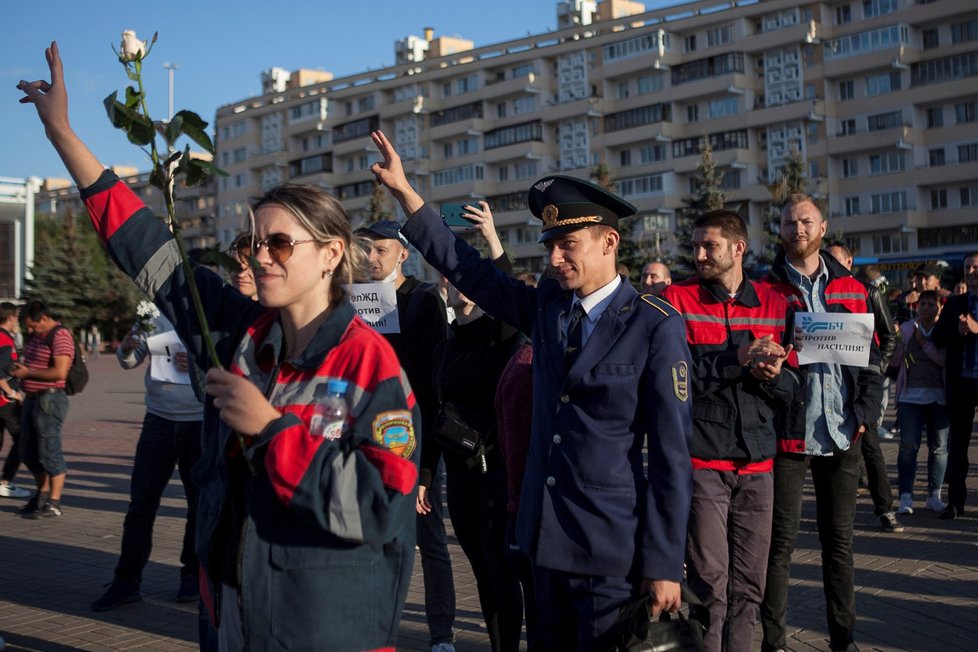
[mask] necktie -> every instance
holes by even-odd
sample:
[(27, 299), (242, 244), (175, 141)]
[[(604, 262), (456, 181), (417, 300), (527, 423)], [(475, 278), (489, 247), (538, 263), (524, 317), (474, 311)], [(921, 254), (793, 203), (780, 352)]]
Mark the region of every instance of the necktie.
[(569, 369), (578, 356), (583, 345), (583, 328), (582, 319), (586, 317), (586, 313), (581, 303), (577, 302), (572, 309), (570, 318), (568, 324), (567, 338), (565, 352), (565, 368)]
[[(967, 338), (966, 342), (965, 357), (964, 364), (966, 369), (974, 372), (976, 363), (976, 349), (978, 349), (978, 337), (972, 336)], [(978, 295), (969, 295), (969, 313), (976, 319), (978, 319)]]

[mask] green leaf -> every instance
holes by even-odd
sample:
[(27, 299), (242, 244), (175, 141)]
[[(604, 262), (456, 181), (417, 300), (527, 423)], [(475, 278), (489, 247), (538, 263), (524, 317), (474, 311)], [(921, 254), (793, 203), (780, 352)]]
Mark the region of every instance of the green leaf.
[(177, 174), (187, 174), (189, 171), (190, 161), (191, 161), (189, 144), (187, 145), (181, 155), (180, 161), (174, 173)]
[(135, 109), (140, 103), (142, 99), (142, 94), (138, 90), (131, 86), (126, 87), (126, 100), (125, 105), (130, 108)]
[(164, 167), (159, 164), (152, 169), (149, 179), (150, 184), (159, 189), (165, 191), (167, 184), (166, 173)]
[(198, 159), (194, 159), (191, 164), (201, 168), (210, 176), (220, 176), (225, 177), (229, 176), (227, 172), (215, 166), (209, 161)]
[(212, 140), (206, 132), (207, 122), (201, 119), (199, 115), (189, 110), (181, 110), (174, 116), (174, 120), (178, 117), (182, 118), (183, 125), (182, 132), (206, 151), (211, 154), (215, 154), (215, 149)]
[(183, 156), (183, 152), (175, 151), (169, 155), (163, 164), (167, 169), (168, 169), (171, 164), (179, 158)]
[(172, 146), (176, 141), (182, 131), (183, 123), (183, 117), (178, 114), (176, 114), (167, 126), (164, 136), (168, 144)]
[(206, 180), (207, 173), (202, 166), (198, 165), (199, 161), (196, 159), (192, 159), (186, 173), (185, 186), (190, 187), (195, 186)]
[(239, 261), (234, 257), (223, 251), (219, 251), (216, 247), (212, 248), (204, 249), (199, 259), (201, 264), (216, 266), (228, 272), (239, 271), (241, 268)]
[(151, 122), (141, 115), (139, 120), (133, 120), (128, 131), (128, 138), (130, 142), (139, 146), (146, 146), (153, 142), (155, 135), (155, 130)]
[(110, 121), (115, 128), (127, 131), (132, 120), (124, 113), (117, 110), (116, 106), (123, 106), (117, 100), (117, 92), (113, 92), (104, 99), (103, 103)]

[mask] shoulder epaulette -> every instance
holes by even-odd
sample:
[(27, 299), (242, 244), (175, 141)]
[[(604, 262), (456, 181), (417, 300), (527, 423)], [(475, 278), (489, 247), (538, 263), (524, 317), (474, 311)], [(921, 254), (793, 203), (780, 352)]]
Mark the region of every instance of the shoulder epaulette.
[(660, 311), (663, 315), (668, 317), (673, 314), (680, 315), (679, 311), (669, 302), (661, 298), (651, 294), (641, 294), (640, 299), (647, 304)]

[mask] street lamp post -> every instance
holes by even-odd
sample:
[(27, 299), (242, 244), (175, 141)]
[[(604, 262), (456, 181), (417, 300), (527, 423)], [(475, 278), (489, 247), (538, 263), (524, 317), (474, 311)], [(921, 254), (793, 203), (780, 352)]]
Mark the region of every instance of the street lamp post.
[(168, 72), (168, 96), (169, 100), (168, 107), (168, 122), (172, 120), (174, 112), (174, 71), (179, 68), (179, 64), (172, 64), (164, 61), (163, 66)]

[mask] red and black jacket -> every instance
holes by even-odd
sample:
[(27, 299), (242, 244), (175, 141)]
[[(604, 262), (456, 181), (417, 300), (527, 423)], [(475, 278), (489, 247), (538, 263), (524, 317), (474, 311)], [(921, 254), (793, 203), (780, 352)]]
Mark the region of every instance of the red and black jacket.
[[(768, 382), (758, 381), (738, 360), (738, 350), (742, 345), (766, 336), (787, 346), (792, 330), (791, 314), (783, 295), (746, 279), (737, 297), (733, 299), (720, 284), (695, 278), (669, 286), (661, 296), (676, 307), (684, 317), (688, 344), (692, 355), (693, 437), (690, 449), (694, 467), (745, 472), (769, 471), (776, 451), (776, 428), (778, 417), (796, 397), (803, 394), (804, 384), (800, 374), (784, 365), (781, 375)], [(716, 461), (733, 462), (717, 466)]]
[[(873, 428), (881, 415), (884, 377), (881, 372), (882, 354), (876, 337), (871, 341), (869, 363), (867, 367), (842, 366), (852, 393), (849, 408), (854, 411), (857, 424)], [(829, 278), (824, 291), (825, 304), (829, 312), (850, 313), (875, 313), (866, 287), (828, 253), (823, 251), (820, 256)], [(790, 280), (785, 257), (782, 252), (777, 258), (772, 269), (762, 282), (783, 295), (794, 312), (808, 310), (801, 292)], [(805, 453), (805, 401), (793, 405), (789, 426), (779, 432), (778, 451), (790, 453)]]

